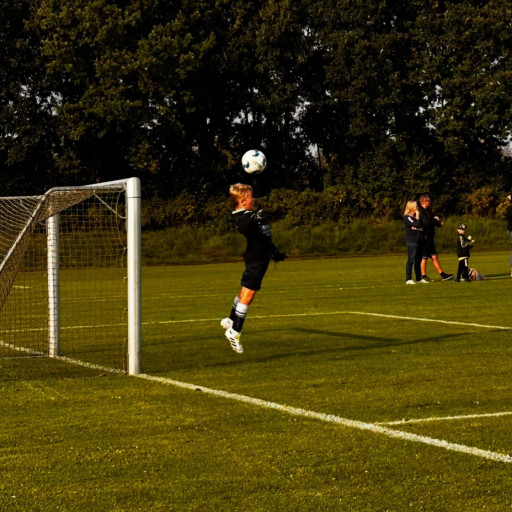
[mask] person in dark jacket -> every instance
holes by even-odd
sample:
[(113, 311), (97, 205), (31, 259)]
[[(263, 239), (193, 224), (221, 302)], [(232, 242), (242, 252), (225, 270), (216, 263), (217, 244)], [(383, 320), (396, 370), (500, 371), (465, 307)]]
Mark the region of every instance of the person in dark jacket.
[[(512, 244), (512, 193), (511, 191), (507, 197), (509, 201), (509, 205), (506, 210), (505, 217), (507, 221), (507, 228)], [(511, 276), (512, 278), (512, 251), (511, 249), (510, 258), (510, 262)]]
[(247, 245), (244, 255), (245, 269), (242, 276), (240, 293), (235, 297), (230, 315), (221, 321), (221, 325), (225, 330), (225, 334), (233, 349), (238, 353), (243, 353), (244, 349), (240, 342), (240, 335), (249, 306), (253, 300), (257, 291), (261, 288), (262, 281), (271, 259), (277, 262), (285, 260), (286, 255), (280, 252), (272, 242), (271, 229), (266, 214), (261, 210), (253, 212), (253, 191), (250, 185), (238, 183), (230, 186), (230, 197), (233, 208), (232, 216), (234, 223), (241, 234), (245, 236)]
[(412, 271), (414, 267), (415, 272), (416, 282), (427, 283), (429, 282), (425, 280), (422, 280), (421, 271), (421, 257), (418, 253), (419, 242), (422, 228), (419, 214), (418, 206), (416, 201), (408, 201), (405, 209), (403, 218), (404, 222), (406, 238), (406, 244), (408, 252), (408, 257), (406, 265), (406, 285), (416, 284), (412, 277)]
[(457, 246), (458, 265), (457, 274), (455, 281), (458, 282), (463, 281), (468, 282), (470, 281), (468, 260), (470, 256), (470, 250), (473, 246), (474, 242), (470, 235), (465, 236), (466, 224), (459, 224), (457, 228), (458, 235)]
[(427, 259), (431, 257), (434, 267), (444, 281), (454, 278), (454, 274), (445, 273), (442, 268), (438, 258), (435, 243), (435, 229), (444, 225), (438, 216), (434, 214), (431, 208), (431, 201), (429, 196), (425, 194), (420, 196), (418, 209), (419, 208), (422, 231), (420, 242), (420, 246), (422, 259), (421, 266), (422, 279), (431, 281), (426, 274)]

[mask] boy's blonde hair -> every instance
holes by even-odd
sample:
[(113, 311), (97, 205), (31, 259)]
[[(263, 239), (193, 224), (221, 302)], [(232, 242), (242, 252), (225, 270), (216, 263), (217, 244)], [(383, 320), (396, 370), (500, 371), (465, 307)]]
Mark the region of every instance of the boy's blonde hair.
[(408, 215), (412, 216), (414, 213), (417, 207), (417, 202), (415, 201), (408, 201), (405, 208), (404, 215)]
[(242, 200), (246, 198), (248, 195), (253, 193), (253, 189), (250, 185), (239, 183), (230, 186), (229, 190), (231, 203), (233, 208), (238, 207)]

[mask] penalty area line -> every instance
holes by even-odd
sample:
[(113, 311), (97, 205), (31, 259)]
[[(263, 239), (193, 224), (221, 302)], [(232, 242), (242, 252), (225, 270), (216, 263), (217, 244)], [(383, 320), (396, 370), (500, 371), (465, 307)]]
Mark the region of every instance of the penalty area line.
[[(257, 315), (251, 316), (251, 319), (293, 318), (304, 317), (342, 315), (354, 315), (369, 316), (410, 321), (438, 323), (442, 324), (481, 328), (485, 329), (508, 330), (512, 330), (512, 327), (465, 322), (446, 320), (418, 317), (414, 317), (370, 312), (352, 311), (317, 312), (268, 315)], [(171, 324), (175, 324), (199, 322), (208, 322), (219, 321), (219, 318), (201, 318), (197, 319), (169, 320), (143, 322), (144, 325)]]
[(471, 419), (488, 418), (497, 417), (508, 416), (512, 415), (512, 411), (502, 411), (504, 412), (488, 413), (483, 413), (463, 415), (445, 416), (436, 417), (403, 419), (404, 420), (381, 422), (376, 422), (375, 425), (384, 425), (388, 426), (399, 425), (415, 424), (427, 422), (445, 421), (462, 420)]

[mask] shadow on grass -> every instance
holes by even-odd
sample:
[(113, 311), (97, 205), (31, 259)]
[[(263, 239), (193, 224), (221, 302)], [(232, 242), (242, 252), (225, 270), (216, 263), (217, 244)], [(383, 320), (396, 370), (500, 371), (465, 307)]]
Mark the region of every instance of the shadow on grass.
[[(294, 330), (304, 335), (309, 335), (360, 341), (361, 343), (335, 347), (325, 348), (320, 348), (308, 350), (292, 349), (293, 347), (286, 345), (291, 351), (283, 353), (273, 353), (266, 356), (256, 356), (252, 357), (250, 345), (248, 345), (246, 354), (250, 358), (237, 356), (236, 360), (212, 362), (211, 367), (227, 367), (244, 363), (261, 363), (293, 357), (300, 356), (312, 356), (324, 354), (338, 354), (356, 351), (362, 351), (427, 343), (438, 343), (452, 339), (469, 335), (469, 333), (465, 333), (447, 334), (439, 336), (430, 336), (409, 340), (405, 340), (397, 338), (368, 336), (324, 330), (295, 328)], [(250, 343), (258, 344), (257, 334), (253, 333), (252, 337), (256, 339)]]
[(311, 355), (323, 353), (337, 352), (360, 351), (400, 346), (412, 345), (424, 343), (439, 343), (451, 339), (467, 335), (470, 333), (460, 333), (448, 334), (437, 336), (431, 336), (408, 340), (404, 340), (400, 338), (384, 337), (360, 335), (349, 333), (311, 329), (297, 328), (296, 331), (305, 334), (334, 338), (341, 338), (351, 340), (358, 340), (362, 342), (361, 344), (354, 344), (347, 346), (320, 349), (316, 350), (302, 351), (294, 351), (293, 353), (274, 356), (275, 357), (287, 357), (291, 355)]
[[(174, 358), (174, 363), (160, 356), (157, 361), (148, 356), (147, 360), (146, 372), (152, 374), (167, 373), (173, 370), (189, 370), (193, 368), (215, 368), (235, 366), (243, 364), (263, 363), (276, 360), (282, 360), (296, 356), (306, 357), (327, 354), (341, 354), (360, 351), (367, 351), (405, 346), (411, 346), (423, 344), (439, 344), (453, 339), (471, 336), (471, 332), (462, 332), (432, 336), (417, 337), (406, 340), (401, 337), (372, 336), (328, 330), (300, 328), (296, 327), (293, 331), (297, 333), (297, 338), (305, 338), (302, 346), (298, 346), (291, 342), (284, 341), (280, 347), (268, 345), (269, 351), (268, 355), (256, 354), (254, 348), (262, 342), (268, 340), (270, 335), (279, 337), (280, 329), (274, 329), (270, 331), (251, 331), (250, 339), (245, 346), (247, 352), (243, 355), (238, 355), (232, 352), (227, 341), (219, 337), (218, 351), (208, 352), (208, 359), (197, 360), (197, 355), (190, 356), (190, 351)], [(317, 338), (335, 340), (333, 339), (352, 341), (349, 345), (318, 346)], [(211, 342), (210, 336), (196, 339), (196, 341)], [(226, 360), (230, 354), (234, 357)]]

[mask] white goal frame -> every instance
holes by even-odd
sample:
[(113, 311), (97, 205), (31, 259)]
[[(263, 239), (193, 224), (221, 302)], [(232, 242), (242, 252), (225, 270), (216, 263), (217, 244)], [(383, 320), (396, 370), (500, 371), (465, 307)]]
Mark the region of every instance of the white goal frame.
[(11, 257), (16, 256), (16, 251), (23, 251), (24, 239), (31, 228), (31, 223), (37, 218), (44, 206), (49, 212), (41, 217), (46, 218), (47, 246), (48, 308), (48, 343), (47, 352), (49, 357), (60, 358), (60, 288), (59, 265), (59, 211), (52, 215), (51, 197), (59, 194), (69, 192), (78, 193), (83, 192), (86, 196), (89, 189), (93, 195), (95, 190), (124, 190), (125, 196), (126, 218), (126, 253), (127, 303), (127, 330), (128, 374), (137, 375), (141, 373), (141, 264), (141, 187), (139, 178), (126, 179), (75, 187), (56, 187), (49, 190), (42, 196), (38, 204), (32, 212), (26, 225), (20, 232), (0, 264), (0, 272), (4, 271), (9, 272), (9, 268), (12, 264)]

